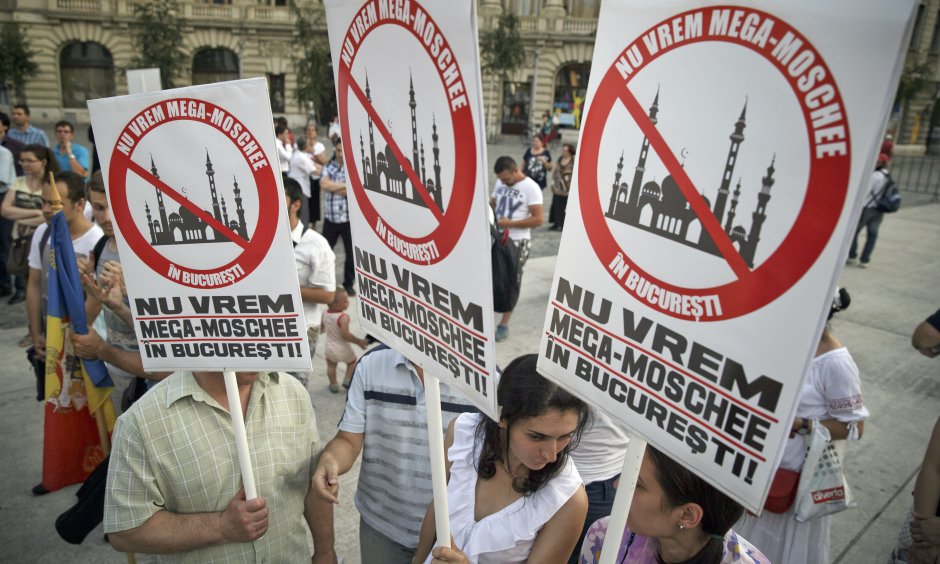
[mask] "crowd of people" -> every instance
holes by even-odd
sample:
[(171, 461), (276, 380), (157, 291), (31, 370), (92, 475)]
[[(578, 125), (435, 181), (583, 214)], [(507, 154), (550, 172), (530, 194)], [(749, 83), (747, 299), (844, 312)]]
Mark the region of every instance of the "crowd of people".
[[(334, 507), (339, 501), (339, 479), (361, 459), (355, 501), (359, 516), (359, 549), (362, 562), (403, 563), (599, 562), (628, 439), (627, 430), (537, 373), (535, 354), (520, 355), (503, 369), (497, 388), (498, 422), (481, 414), (461, 395), (441, 384), (441, 404), (448, 484), (449, 542), (436, 543), (422, 369), (396, 351), (354, 334), (348, 307), (356, 289), (340, 123), (334, 118), (329, 130), (330, 154), (312, 122), (295, 136), (284, 118), (275, 119), (274, 132), (312, 359), (322, 332), (328, 391), (348, 393), (335, 436), (321, 445), (309, 390), (312, 371), (238, 373), (238, 405), (230, 405), (219, 372), (148, 373), (143, 369), (104, 183), (93, 150), (74, 142), (74, 126), (64, 120), (54, 125), (55, 145), (30, 121), (28, 106), (16, 105), (11, 118), (0, 112), (0, 292), (13, 305), (25, 301), (29, 325), (28, 345), (37, 364), (44, 363), (49, 219), (60, 208), (75, 249), (89, 323), (101, 319), (86, 335), (70, 335), (76, 357), (103, 360), (116, 386), (111, 398), (118, 413), (103, 500), (105, 533), (115, 550), (159, 554), (163, 561), (226, 562), (250, 561), (335, 563)], [(620, 539), (616, 562), (828, 563), (830, 516), (797, 520), (794, 506), (755, 516), (679, 462), (650, 445), (644, 456), (625, 529), (612, 532)], [(521, 284), (533, 230), (543, 224), (543, 192), (551, 186), (551, 228), (562, 230), (577, 148), (565, 142), (556, 161), (539, 134), (519, 162), (507, 155), (496, 159), (491, 204), (495, 229), (506, 233), (515, 250), (517, 291)], [(867, 416), (856, 362), (827, 324), (811, 362), (780, 468), (805, 473), (806, 436), (821, 425), (835, 441), (862, 439)], [(915, 486), (913, 506), (891, 557), (893, 562), (934, 563), (940, 556), (940, 429), (938, 419)], [(243, 412), (259, 497), (246, 499), (228, 414), (233, 408)], [(915, 328), (912, 347), (930, 358), (940, 355), (940, 310)], [(869, 229), (861, 264), (869, 263), (880, 217), (873, 221), (867, 203), (858, 227)], [(495, 340), (507, 340), (515, 302), (499, 314)], [(890, 155), (881, 155), (869, 198), (883, 189)], [(830, 306), (828, 317), (850, 306), (850, 294), (841, 288)], [(341, 281), (336, 280), (334, 246), (342, 237), (345, 257)], [(9, 273), (7, 266), (25, 244), (24, 269)], [(41, 496), (51, 490), (41, 481), (32, 492)], [(37, 376), (37, 400), (47, 397)]]

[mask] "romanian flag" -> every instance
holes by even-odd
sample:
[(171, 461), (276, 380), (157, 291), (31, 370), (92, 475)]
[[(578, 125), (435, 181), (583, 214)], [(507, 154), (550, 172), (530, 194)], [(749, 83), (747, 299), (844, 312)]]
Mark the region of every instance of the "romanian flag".
[[(62, 212), (57, 212), (50, 222), (48, 289), (46, 331), (46, 390), (43, 457), (43, 486), (51, 492), (68, 485), (85, 481), (91, 471), (105, 458), (107, 445), (102, 445), (102, 436), (106, 440), (114, 425), (115, 415), (110, 396), (113, 384), (102, 361), (87, 361), (75, 356), (68, 333), (87, 334), (88, 330), (84, 307), (84, 299), (75, 254), (66, 220)], [(97, 420), (100, 416), (102, 424), (101, 431)]]

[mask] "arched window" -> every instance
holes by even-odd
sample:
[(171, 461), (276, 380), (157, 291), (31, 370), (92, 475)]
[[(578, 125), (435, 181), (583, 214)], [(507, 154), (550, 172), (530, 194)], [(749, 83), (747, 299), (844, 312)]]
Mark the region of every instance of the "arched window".
[(60, 66), (63, 107), (86, 107), (86, 100), (113, 96), (116, 94), (113, 58), (107, 48), (96, 42), (75, 42), (67, 44), (61, 51), (59, 60)]
[(553, 112), (558, 118), (558, 122), (561, 127), (579, 128), (586, 95), (586, 91), (590, 70), (590, 63), (571, 63), (562, 67), (556, 76), (553, 106)]
[(193, 56), (192, 81), (193, 85), (205, 84), (237, 79), (240, 77), (238, 56), (232, 50), (225, 48), (207, 48), (199, 51)]

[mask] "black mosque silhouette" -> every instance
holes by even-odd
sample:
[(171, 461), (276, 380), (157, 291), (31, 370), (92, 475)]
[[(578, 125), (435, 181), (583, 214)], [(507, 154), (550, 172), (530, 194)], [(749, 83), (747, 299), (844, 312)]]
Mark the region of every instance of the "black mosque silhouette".
[[(230, 242), (229, 238), (202, 220), (194, 213), (184, 206), (180, 206), (177, 211), (168, 214), (161, 191), (155, 188), (157, 204), (156, 211), (158, 217), (152, 217), (150, 202), (145, 202), (145, 209), (151, 242), (154, 246), (163, 245), (222, 243)], [(224, 196), (220, 198), (216, 186), (214, 169), (207, 150), (205, 165), (212, 205), (212, 211), (207, 213), (245, 240), (249, 240), (240, 190), (236, 179), (233, 175), (233, 190), (236, 217), (230, 219)], [(159, 179), (158, 171), (151, 155), (151, 172), (155, 178)]]
[[(367, 155), (361, 130), (360, 137), (361, 160), (363, 175), (363, 187), (367, 190), (395, 198), (422, 207), (428, 207), (386, 142), (383, 152), (376, 152), (372, 118), (369, 114), (368, 122), (369, 151)], [(413, 79), (410, 79), (409, 104), (411, 115), (412, 159), (407, 161), (439, 211), (444, 211), (441, 187), (438, 138), (436, 122), (432, 115), (432, 132), (433, 178), (430, 178), (425, 165), (425, 146), (423, 138), (419, 139), (416, 112), (417, 106)], [(366, 79), (366, 96), (371, 104), (371, 93), (367, 76)]]
[[(676, 182), (671, 175), (665, 177), (661, 184), (654, 181), (643, 182), (649, 145), (648, 138), (644, 137), (631, 185), (621, 181), (624, 158), (622, 153), (616, 168), (609, 205), (605, 217), (636, 227), (716, 256), (722, 256), (715, 243), (706, 231)], [(774, 183), (775, 155), (771, 160), (757, 197), (758, 203), (751, 217), (750, 231), (742, 225), (734, 225), (742, 182), (740, 176), (735, 187), (726, 219), (725, 210), (734, 169), (736, 165), (746, 123), (746, 101), (730, 137), (731, 143), (712, 212), (725, 232), (737, 247), (741, 257), (750, 268), (754, 268), (754, 258), (763, 224), (767, 218), (766, 210)], [(649, 119), (655, 126), (659, 109), (659, 90), (649, 110)], [(706, 204), (711, 207), (709, 199), (703, 195)]]

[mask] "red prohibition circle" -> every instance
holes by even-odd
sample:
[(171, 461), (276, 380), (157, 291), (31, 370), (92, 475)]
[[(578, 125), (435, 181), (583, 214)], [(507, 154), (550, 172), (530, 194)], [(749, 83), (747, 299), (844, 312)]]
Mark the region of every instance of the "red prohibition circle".
[[(810, 112), (803, 100), (795, 77), (788, 72), (785, 65), (748, 41), (733, 37), (704, 36), (666, 47), (634, 68), (632, 74), (624, 80), (614, 64), (606, 73), (596, 91), (584, 125), (579, 152), (579, 200), (586, 231), (597, 257), (614, 279), (618, 279), (612, 265), (618, 252), (628, 267), (665, 290), (688, 296), (718, 296), (722, 312), (713, 316), (696, 318), (647, 301), (626, 285), (622, 287), (643, 303), (675, 318), (691, 320), (714, 321), (733, 318), (750, 313), (772, 302), (799, 281), (815, 262), (832, 236), (845, 202), (848, 189), (851, 155), (847, 122), (845, 126), (846, 154), (841, 156), (817, 157)], [(777, 249), (759, 266), (729, 283), (707, 288), (684, 288), (657, 279), (634, 262), (626, 249), (621, 248), (609, 229), (600, 200), (597, 157), (603, 131), (613, 106), (629, 83), (650, 61), (677, 48), (706, 41), (725, 42), (749, 48), (761, 55), (781, 72), (800, 101), (809, 139), (810, 167), (807, 192), (794, 223)], [(783, 30), (791, 33), (816, 55), (814, 64), (822, 66), (834, 92), (831, 101), (844, 108), (839, 90), (827, 65), (803, 35), (785, 23), (762, 11), (751, 9), (743, 10), (774, 21), (773, 31)], [(623, 53), (642, 42), (641, 38), (665, 23), (703, 10), (695, 9), (671, 17), (643, 32)], [(723, 6), (713, 6), (708, 10), (718, 10)], [(741, 7), (726, 7), (737, 11)]]
[[(347, 176), (362, 214), (368, 224), (382, 242), (397, 255), (412, 263), (425, 265), (434, 264), (444, 259), (455, 247), (467, 223), (475, 192), (477, 179), (477, 137), (469, 103), (455, 109), (451, 108), (455, 153), (453, 188), (438, 226), (426, 235), (414, 237), (403, 234), (387, 223), (368, 196), (359, 176), (351, 143), (344, 147)], [(368, 28), (356, 41), (361, 46), (371, 32), (385, 24), (395, 25), (407, 30), (419, 41), (433, 62), (436, 58), (431, 49), (450, 49), (449, 44), (430, 14), (425, 10), (427, 25), (432, 26), (443, 40), (441, 44), (429, 43), (419, 36), (412, 27), (399, 20), (385, 20)], [(360, 49), (357, 48), (348, 63), (342, 63), (338, 73), (338, 107), (341, 115), (348, 115), (349, 92), (355, 83), (350, 70)], [(395, 238), (410, 246), (422, 247), (434, 243), (437, 256), (410, 256), (391, 242)], [(341, 122), (343, 139), (351, 139), (348, 119)], [(442, 86), (446, 93), (446, 84), (441, 67), (435, 64)], [(344, 43), (352, 40), (355, 19), (347, 31)], [(412, 11), (423, 8), (417, 2), (411, 1)], [(461, 82), (464, 75), (455, 59)], [(393, 139), (386, 139), (386, 143), (393, 144)]]
[[(239, 145), (238, 139), (261, 146), (243, 123), (225, 109), (204, 100), (183, 98), (160, 101), (144, 109), (129, 120), (118, 139), (132, 132), (131, 126), (137, 123), (138, 118), (147, 119), (156, 108), (170, 104), (205, 105), (205, 116), (210, 116), (218, 109), (226, 118), (215, 123), (209, 119), (182, 114), (171, 116), (161, 108), (166, 118), (134, 136), (135, 140), (125, 155), (117, 142), (112, 153), (109, 177), (109, 198), (114, 221), (119, 225), (122, 235), (136, 255), (156, 273), (175, 283), (195, 288), (210, 289), (228, 286), (249, 275), (263, 260), (273, 242), (282, 201), (271, 165), (255, 168), (248, 155)], [(214, 128), (235, 144), (249, 168), (259, 196), (258, 222), (243, 250), (235, 259), (218, 267), (199, 269), (176, 264), (157, 251), (139, 229), (130, 212), (127, 185), (128, 174), (138, 174), (130, 167), (139, 165), (131, 160), (142, 138), (165, 124), (175, 121), (192, 121)], [(175, 269), (177, 276), (169, 274)], [(249, 182), (245, 187), (251, 189)]]

